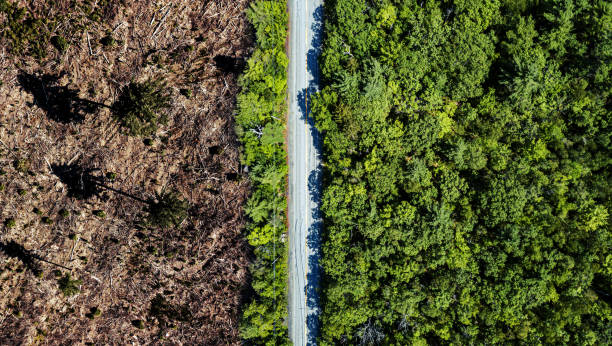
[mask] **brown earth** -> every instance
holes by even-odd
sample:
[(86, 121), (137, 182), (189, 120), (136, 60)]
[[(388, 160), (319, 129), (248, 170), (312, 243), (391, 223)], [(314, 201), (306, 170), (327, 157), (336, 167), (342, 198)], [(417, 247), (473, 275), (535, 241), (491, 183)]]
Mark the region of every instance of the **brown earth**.
[[(45, 58), (34, 58), (25, 51), (15, 51), (9, 38), (0, 39), (0, 218), (0, 227), (0, 344), (194, 344), (207, 345), (239, 343), (238, 325), (242, 290), (247, 286), (248, 247), (241, 233), (244, 223), (242, 207), (250, 186), (239, 165), (239, 147), (234, 134), (233, 121), (238, 71), (224, 62), (239, 62), (250, 53), (252, 38), (243, 12), (249, 0), (151, 1), (20, 1), (35, 18), (57, 18), (47, 34), (65, 36), (70, 46), (62, 53), (48, 43)], [(172, 95), (172, 106), (167, 111), (169, 122), (148, 139), (131, 136), (113, 120), (109, 107), (126, 83), (164, 76)], [(191, 205), (188, 218), (178, 228), (162, 230), (145, 228), (140, 223), (144, 201), (163, 189), (176, 189)], [(57, 167), (80, 167), (107, 186), (87, 199), (68, 196), (69, 187), (58, 178)], [(79, 295), (64, 297), (57, 284), (60, 272), (82, 280)], [(98, 7), (99, 17), (86, 16), (75, 3)], [(137, 320), (144, 321), (144, 329), (137, 328)], [(114, 180), (105, 177), (110, 172), (117, 174)], [(104, 211), (105, 217), (95, 216), (96, 211)], [(0, 15), (0, 29), (7, 17)], [(89, 313), (98, 307), (100, 316)]]

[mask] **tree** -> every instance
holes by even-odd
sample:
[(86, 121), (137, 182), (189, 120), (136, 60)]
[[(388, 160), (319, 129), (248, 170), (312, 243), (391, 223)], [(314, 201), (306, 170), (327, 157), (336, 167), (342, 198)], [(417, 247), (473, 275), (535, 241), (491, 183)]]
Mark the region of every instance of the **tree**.
[(60, 289), (65, 296), (69, 297), (78, 294), (80, 291), (80, 285), (82, 285), (82, 280), (78, 279), (74, 280), (72, 279), (70, 274), (68, 273), (62, 277), (58, 280), (58, 284)]
[(146, 209), (147, 215), (146, 220), (149, 224), (155, 227), (166, 228), (173, 226), (178, 226), (187, 217), (187, 213), (189, 206), (188, 202), (181, 199), (178, 193), (173, 191), (162, 191), (161, 193), (157, 193), (154, 198), (149, 199)]
[(166, 83), (161, 79), (154, 79), (140, 83), (132, 81), (123, 89), (118, 99), (112, 106), (113, 113), (116, 120), (129, 130), (130, 134), (137, 136), (147, 136), (153, 134), (157, 129), (159, 124), (165, 125), (167, 122), (167, 116), (160, 112), (169, 107), (171, 98), (169, 93), (166, 89)]

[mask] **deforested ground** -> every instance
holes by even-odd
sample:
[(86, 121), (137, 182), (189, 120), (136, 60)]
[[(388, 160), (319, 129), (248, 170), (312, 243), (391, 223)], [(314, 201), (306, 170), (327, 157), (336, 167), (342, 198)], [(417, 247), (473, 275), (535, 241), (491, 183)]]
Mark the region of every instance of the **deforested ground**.
[[(248, 0), (172, 1), (0, 1), (0, 222), (0, 344), (146, 344), (155, 343), (216, 345), (239, 343), (238, 326), (241, 296), (248, 285), (248, 247), (241, 234), (244, 222), (242, 207), (250, 187), (239, 162), (239, 149), (232, 120), (238, 77), (253, 43), (244, 12)], [(134, 134), (114, 118), (115, 106), (129, 84), (163, 79), (170, 106), (158, 111), (168, 118), (153, 131)], [(148, 204), (164, 191), (172, 191), (189, 205), (187, 216), (178, 226), (154, 227), (146, 222)]]

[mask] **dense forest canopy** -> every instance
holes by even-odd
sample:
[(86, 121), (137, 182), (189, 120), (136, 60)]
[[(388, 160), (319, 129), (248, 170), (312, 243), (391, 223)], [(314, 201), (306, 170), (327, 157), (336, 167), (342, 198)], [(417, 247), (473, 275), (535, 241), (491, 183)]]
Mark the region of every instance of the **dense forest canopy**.
[(610, 179), (611, 150), (610, 103), (612, 56), (612, 3), (605, 1), (568, 0), (516, 1), (479, 0), (415, 1), (384, 0), (327, 0), (324, 49), (320, 63), (324, 87), (313, 101), (313, 112), (324, 139), (325, 175), (322, 207), (325, 221), (322, 343), (465, 344), (523, 342), (533, 344), (612, 344), (612, 255)]

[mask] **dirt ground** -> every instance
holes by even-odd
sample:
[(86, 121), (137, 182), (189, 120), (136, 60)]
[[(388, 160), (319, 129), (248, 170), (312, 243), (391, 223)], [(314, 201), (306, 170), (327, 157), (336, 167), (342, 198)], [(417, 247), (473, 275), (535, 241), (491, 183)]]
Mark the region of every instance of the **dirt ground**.
[[(0, 344), (188, 344), (211, 345), (239, 343), (238, 327), (241, 298), (249, 280), (247, 270), (249, 251), (241, 233), (244, 223), (242, 208), (250, 186), (241, 169), (232, 119), (240, 67), (252, 47), (252, 37), (243, 12), (249, 0), (205, 0), (197, 1), (20, 1), (32, 18), (53, 18), (45, 33), (46, 37), (65, 36), (68, 48), (57, 49), (52, 42), (44, 45), (44, 58), (35, 57), (24, 47), (16, 49), (9, 36), (0, 39), (0, 219), (0, 330)], [(144, 138), (130, 136), (112, 117), (109, 107), (127, 83), (164, 76), (172, 96), (168, 125), (160, 126), (155, 135)], [(189, 216), (179, 227), (161, 230), (141, 226), (144, 201), (163, 189), (175, 189), (190, 203)], [(74, 196), (59, 173), (74, 170), (104, 182), (103, 187), (87, 196)], [(59, 288), (58, 279), (67, 273), (81, 281), (79, 294), (68, 297)], [(6, 29), (7, 15), (0, 14), (0, 31)]]

